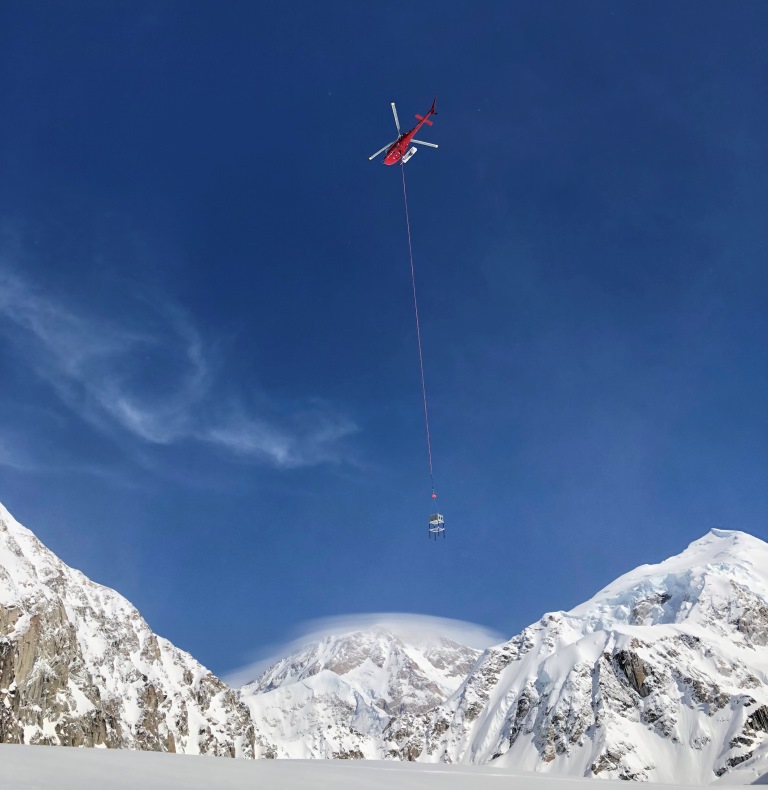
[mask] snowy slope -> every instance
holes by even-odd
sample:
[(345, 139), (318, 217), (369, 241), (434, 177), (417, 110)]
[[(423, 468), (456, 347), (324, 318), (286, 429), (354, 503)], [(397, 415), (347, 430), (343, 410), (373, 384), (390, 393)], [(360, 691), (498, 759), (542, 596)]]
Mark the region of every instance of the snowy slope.
[(390, 731), (401, 756), (432, 762), (486, 763), (560, 775), (591, 776), (671, 782), (707, 783), (737, 767), (743, 772), (765, 759), (768, 718), (768, 545), (741, 532), (714, 530), (679, 555), (657, 565), (645, 565), (625, 575), (570, 612), (552, 612), (508, 642), (486, 651), (455, 695), (428, 715), (403, 717)]
[(238, 700), (236, 694), (190, 656), (154, 634), (136, 609), (116, 591), (94, 583), (62, 562), (0, 505), (0, 742), (103, 746), (239, 756), (253, 756), (255, 735), (247, 710)]
[[(218, 760), (190, 756), (98, 750), (72, 750), (0, 745), (0, 787), (16, 790), (82, 790), (86, 788), (108, 788), (112, 790), (244, 790), (316, 790), (323, 788), (339, 790), (589, 790), (597, 784), (589, 779), (563, 778), (526, 774), (485, 766), (437, 765), (377, 761), (321, 760), (308, 761), (294, 760)], [(609, 780), (599, 784), (600, 790), (626, 790), (627, 784)], [(682, 785), (645, 785), (643, 790), (675, 790)]]
[(455, 691), (479, 655), (480, 651), (425, 631), (418, 637), (410, 620), (408, 628), (398, 630), (395, 622), (328, 636), (305, 646), (267, 669), (256, 682), (246, 685), (241, 691), (242, 699), (249, 707), (255, 721), (260, 722), (277, 746), (276, 756), (297, 758), (320, 757), (378, 758), (385, 755), (385, 734), (395, 715), (426, 712), (446, 699)]

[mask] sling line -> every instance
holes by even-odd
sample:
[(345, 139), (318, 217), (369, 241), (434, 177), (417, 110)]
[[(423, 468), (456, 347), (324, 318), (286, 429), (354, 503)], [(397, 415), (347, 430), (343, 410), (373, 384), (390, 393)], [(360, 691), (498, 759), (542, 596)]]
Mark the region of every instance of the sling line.
[(433, 466), (429, 425), (427, 400), (423, 359), (417, 300), (413, 257), (405, 178), (404, 167), (401, 163), (400, 167), (402, 176), (404, 201), (406, 218), (410, 263), (412, 279), (413, 297), (417, 335), (422, 390), (427, 444), (430, 477), (433, 498), (436, 497), (434, 486)]

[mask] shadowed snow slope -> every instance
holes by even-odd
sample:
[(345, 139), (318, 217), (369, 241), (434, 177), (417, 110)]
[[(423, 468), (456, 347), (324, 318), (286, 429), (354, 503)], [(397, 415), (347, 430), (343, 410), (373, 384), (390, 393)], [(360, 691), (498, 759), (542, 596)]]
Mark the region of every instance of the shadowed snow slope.
[(672, 782), (707, 783), (738, 768), (741, 775), (757, 778), (764, 763), (768, 715), (768, 545), (742, 532), (713, 530), (681, 554), (659, 564), (643, 566), (623, 576), (573, 611), (549, 613), (508, 642), (486, 650), (456, 694), (429, 714), (405, 716), (388, 730), (402, 755), (431, 762), (487, 763), (561, 775), (592, 776)]
[(11, 743), (101, 746), (236, 756), (254, 756), (254, 730), (247, 711), (234, 692), (190, 656), (154, 634), (136, 609), (116, 591), (94, 583), (62, 562), (0, 505), (0, 743)]

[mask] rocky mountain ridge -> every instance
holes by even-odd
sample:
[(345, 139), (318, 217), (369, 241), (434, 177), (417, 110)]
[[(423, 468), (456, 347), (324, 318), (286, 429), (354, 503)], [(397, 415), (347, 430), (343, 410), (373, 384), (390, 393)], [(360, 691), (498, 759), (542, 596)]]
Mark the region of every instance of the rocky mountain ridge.
[(248, 711), (234, 692), (190, 656), (154, 634), (135, 608), (115, 591), (94, 583), (62, 562), (0, 505), (0, 743), (19, 743), (143, 749), (200, 754), (252, 757), (258, 737)]

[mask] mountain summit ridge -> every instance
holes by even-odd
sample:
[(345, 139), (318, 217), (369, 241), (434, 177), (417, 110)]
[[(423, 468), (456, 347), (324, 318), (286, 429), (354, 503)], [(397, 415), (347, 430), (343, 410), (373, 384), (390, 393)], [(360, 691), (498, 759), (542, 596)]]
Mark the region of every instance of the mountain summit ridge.
[(625, 622), (633, 625), (696, 621), (700, 613), (696, 607), (706, 583), (719, 583), (727, 580), (749, 589), (768, 604), (768, 544), (746, 533), (734, 530), (711, 529), (707, 534), (693, 542), (682, 552), (659, 563), (642, 565), (620, 576), (586, 601), (567, 612), (571, 617), (593, 616), (599, 612), (607, 624)]

